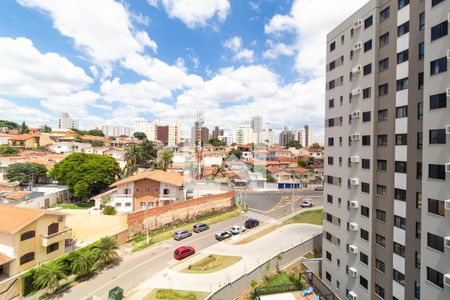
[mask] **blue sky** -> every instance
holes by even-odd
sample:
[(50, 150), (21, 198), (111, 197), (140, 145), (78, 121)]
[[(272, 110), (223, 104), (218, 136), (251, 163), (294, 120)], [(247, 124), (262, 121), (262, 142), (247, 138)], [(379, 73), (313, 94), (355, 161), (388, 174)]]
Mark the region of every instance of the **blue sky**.
[[(228, 130), (240, 124), (247, 124), (254, 114), (262, 115), (267, 126), (279, 130), (285, 126), (295, 130), (309, 123), (320, 136), (323, 129), (324, 94), (325, 35), (349, 14), (364, 4), (366, 0), (341, 0), (340, 8), (332, 7), (333, 0), (149, 0), (145, 1), (81, 0), (3, 0), (0, 4), (0, 118), (37, 125), (48, 124), (55, 127), (59, 113), (67, 112), (80, 121), (81, 128), (94, 128), (103, 125), (131, 126), (137, 117), (157, 119), (164, 123), (180, 120), (183, 132), (186, 136), (199, 108), (204, 111), (206, 124), (211, 127), (218, 125)], [(323, 18), (317, 23), (319, 14)]]

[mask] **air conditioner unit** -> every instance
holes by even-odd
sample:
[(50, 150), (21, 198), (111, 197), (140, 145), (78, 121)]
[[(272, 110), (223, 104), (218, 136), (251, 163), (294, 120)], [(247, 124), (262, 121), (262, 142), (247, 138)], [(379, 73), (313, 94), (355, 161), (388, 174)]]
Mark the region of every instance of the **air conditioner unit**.
[(445, 208), (446, 210), (450, 210), (450, 199), (446, 200), (445, 201)]
[(362, 42), (358, 42), (354, 44), (353, 49), (354, 50), (356, 51), (362, 49)]
[(359, 229), (359, 225), (356, 223), (350, 223), (349, 225), (349, 229), (352, 231), (358, 231)]
[(358, 19), (360, 20), (355, 21), (353, 25), (353, 28), (356, 29), (362, 26), (363, 21), (361, 20), (363, 19)]
[(359, 208), (359, 202), (356, 200), (352, 200), (354, 201), (350, 201), (350, 207), (353, 208)]
[(361, 139), (360, 138), (360, 134), (358, 133), (353, 134), (351, 136), (351, 140), (354, 141)]
[(446, 134), (450, 134), (450, 125), (446, 125)]
[(357, 178), (351, 178), (350, 180), (350, 184), (354, 186), (360, 185), (359, 184), (359, 179)]
[(349, 252), (353, 254), (357, 254), (359, 251), (357, 246), (353, 245), (349, 245)]
[(450, 172), (450, 161), (449, 163), (445, 163), (445, 172)]
[(351, 156), (351, 162), (354, 163), (359, 163), (360, 161), (360, 156)]
[(448, 273), (444, 275), (444, 281), (445, 285), (450, 286), (450, 273)]
[(355, 96), (361, 94), (362, 90), (361, 88), (356, 88), (352, 90), (352, 96)]
[(450, 236), (448, 236), (444, 238), (445, 242), (445, 246), (448, 248), (450, 248)]
[(354, 292), (353, 291), (349, 291), (348, 294), (348, 299), (351, 300), (357, 300), (357, 294)]
[(352, 73), (356, 73), (361, 72), (362, 68), (362, 66), (360, 65), (358, 65), (352, 68)]
[(356, 269), (352, 267), (351, 266), (348, 270), (348, 274), (351, 276), (356, 278), (358, 273), (357, 269)]
[(354, 119), (361, 117), (360, 116), (360, 111), (355, 111), (351, 113), (351, 118)]

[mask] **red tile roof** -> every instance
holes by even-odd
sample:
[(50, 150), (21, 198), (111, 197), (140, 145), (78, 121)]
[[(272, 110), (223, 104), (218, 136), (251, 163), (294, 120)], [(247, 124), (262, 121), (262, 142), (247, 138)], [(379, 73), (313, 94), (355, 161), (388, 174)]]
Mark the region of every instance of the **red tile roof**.
[(179, 173), (173, 172), (168, 172), (160, 170), (155, 170), (150, 172), (147, 172), (129, 177), (113, 183), (110, 187), (116, 187), (120, 185), (140, 180), (144, 179), (148, 179), (173, 185), (178, 186), (183, 186), (183, 177)]

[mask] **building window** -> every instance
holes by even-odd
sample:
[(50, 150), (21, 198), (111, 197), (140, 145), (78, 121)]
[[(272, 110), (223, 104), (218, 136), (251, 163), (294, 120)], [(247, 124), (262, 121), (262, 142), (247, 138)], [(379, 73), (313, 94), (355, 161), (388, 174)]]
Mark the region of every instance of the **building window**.
[(329, 137), (328, 140), (328, 146), (333, 146), (334, 144), (334, 138), (333, 137)]
[(370, 122), (371, 120), (371, 112), (369, 111), (365, 112), (363, 112), (362, 117), (362, 121), (365, 122)]
[(382, 185), (377, 185), (377, 195), (380, 196), (385, 197), (386, 195), (386, 186)]
[(398, 37), (399, 37), (409, 32), (409, 22), (406, 22), (402, 24), (403, 25), (398, 26)]
[(394, 199), (402, 201), (406, 201), (406, 190), (395, 188), (394, 191)]
[(408, 5), (409, 4), (409, 0), (398, 0), (398, 10), (399, 10)]
[(420, 192), (416, 192), (416, 207), (417, 209), (421, 209), (422, 207), (422, 193)]
[(409, 52), (408, 50), (404, 50), (404, 51), (397, 53), (397, 64), (400, 64), (404, 62), (408, 61), (409, 57)]
[(396, 107), (396, 118), (404, 118), (408, 116), (407, 111), (408, 113), (407, 106), (399, 106), (401, 107)]
[(397, 80), (397, 91), (399, 91), (403, 90), (408, 89), (409, 83), (408, 78), (405, 78)]
[(334, 108), (334, 99), (330, 99), (332, 100), (329, 100), (329, 108)]
[(345, 41), (345, 35), (342, 35), (341, 38), (341, 45), (343, 45)]
[(368, 64), (364, 66), (363, 69), (363, 75), (365, 76), (371, 73), (372, 71), (372, 64)]
[(370, 159), (362, 159), (361, 168), (364, 169), (370, 169)]
[(368, 231), (361, 228), (360, 231), (360, 237), (365, 240), (368, 241), (369, 241), (369, 233)]
[(379, 61), (379, 72), (381, 72), (388, 69), (389, 67), (389, 58), (385, 58), (385, 59)]
[(396, 134), (395, 139), (395, 145), (407, 145), (407, 134)]
[(377, 284), (375, 284), (375, 294), (382, 299), (385, 299), (385, 292), (384, 288), (383, 288)]
[(430, 62), (430, 75), (435, 75), (447, 71), (447, 57), (443, 57), (436, 60)]
[(371, 87), (367, 87), (369, 88), (364, 88), (363, 91), (363, 99), (366, 99), (371, 97)]
[(416, 179), (422, 179), (422, 162), (417, 162), (416, 165)]
[(384, 34), (379, 37), (379, 41), (380, 47), (382, 47), (388, 44), (389, 44), (389, 32), (388, 32)]
[(362, 138), (362, 145), (365, 146), (369, 146), (370, 144), (370, 135), (363, 135)]
[(400, 173), (406, 173), (407, 171), (407, 165), (406, 161), (395, 161), (395, 172)]
[(327, 202), (332, 204), (333, 202), (333, 196), (329, 194), (327, 194)]
[(429, 130), (429, 143), (432, 144), (446, 144), (446, 130), (444, 129), (436, 129), (434, 130)]
[(378, 111), (378, 121), (386, 121), (388, 118), (388, 111), (387, 109), (383, 109)]
[(402, 245), (398, 243), (394, 242), (393, 245), (393, 252), (398, 255), (404, 257), (405, 257), (405, 246)]
[(332, 254), (330, 252), (326, 251), (326, 258), (330, 261), (332, 261)]
[(379, 93), (379, 96), (384, 96), (388, 94), (388, 85), (387, 83), (385, 84), (379, 85), (378, 89)]
[(420, 149), (418, 150), (422, 149), (423, 145), (423, 134), (422, 132), (418, 132), (417, 135), (417, 149)]
[(370, 27), (371, 25), (372, 27), (373, 21), (373, 16), (371, 16), (367, 18), (364, 21), (364, 29), (366, 29)]
[(425, 25), (425, 14), (423, 11), (421, 14), (420, 12), (419, 19), (419, 30), (422, 31), (424, 29)]
[(50, 244), (47, 248), (47, 254), (57, 251), (59, 248), (59, 242), (54, 243)]
[(390, 7), (388, 7), (380, 11), (380, 22), (381, 22), (389, 18), (390, 14)]
[(336, 43), (333, 41), (330, 45), (330, 52), (334, 51), (336, 47)]
[(366, 253), (360, 252), (360, 260), (363, 264), (368, 265), (368, 261), (369, 259), (368, 255), (364, 254)]
[(369, 40), (365, 42), (364, 45), (364, 52), (366, 52), (372, 49), (372, 40)]
[(326, 277), (327, 281), (331, 282), (332, 278), (330, 273), (326, 272)]
[(442, 273), (435, 270), (429, 267), (427, 267), (427, 280), (437, 286), (441, 288), (444, 288), (443, 277), (444, 277)]
[(386, 212), (382, 210), (377, 209), (376, 212), (376, 219), (380, 221), (385, 222), (386, 220)]
[(415, 251), (415, 267), (419, 269), (420, 269), (421, 262), (420, 253), (421, 252)]
[(416, 238), (419, 239), (421, 238), (421, 222), (416, 222)]
[(34, 252), (30, 252), (28, 253), (27, 253), (20, 257), (20, 265), (22, 265), (34, 260), (35, 258), (35, 254)]
[(420, 60), (424, 58), (424, 54), (425, 50), (424, 46), (424, 42), (420, 42), (422, 43), (419, 43), (419, 52), (418, 50), (419, 60)]
[(377, 139), (378, 143), (378, 146), (387, 146), (387, 135), (378, 135)]
[(362, 182), (361, 185), (361, 191), (364, 193), (370, 193), (370, 184), (368, 183)]
[(385, 160), (377, 160), (377, 171), (386, 171), (387, 169), (387, 161)]
[(428, 165), (429, 172), (428, 177), (434, 179), (445, 180), (445, 165), (429, 164), (429, 167)]
[(445, 0), (432, 0), (431, 3), (432, 3), (432, 7), (433, 7), (440, 3), (444, 1)]
[(422, 120), (423, 118), (423, 102), (419, 102), (417, 106), (418, 106), (417, 109), (417, 116), (418, 120)]
[(330, 157), (327, 158), (328, 162), (328, 165), (333, 165), (334, 161), (334, 158), (330, 156)]
[(331, 71), (335, 69), (336, 65), (336, 61), (333, 61), (329, 63), (329, 71)]
[(405, 276), (404, 274), (400, 272), (395, 269), (393, 271), (393, 280), (394, 280), (400, 284), (404, 286), (405, 282)]
[(448, 33), (448, 22), (447, 20), (443, 22), (432, 27), (431, 30), (431, 41), (433, 41), (447, 35)]
[(368, 288), (368, 280), (362, 276), (360, 276), (360, 285), (367, 290)]
[(21, 236), (20, 240), (23, 241), (30, 239), (35, 237), (35, 231), (28, 231), (24, 233)]
[(430, 98), (430, 109), (444, 108), (447, 107), (447, 97), (446, 93), (440, 93), (442, 94), (431, 95)]
[(401, 229), (406, 230), (406, 219), (402, 217), (395, 215), (394, 216), (394, 226)]
[(385, 237), (378, 234), (376, 234), (376, 244), (382, 247), (385, 247)]
[(433, 234), (431, 233), (427, 233), (427, 246), (441, 252), (444, 252), (444, 238)]
[(369, 207), (363, 206), (361, 206), (361, 215), (367, 217), (371, 216), (370, 215), (370, 211)]
[(428, 212), (431, 213), (444, 217), (445, 217), (445, 203), (446, 202), (428, 198)]

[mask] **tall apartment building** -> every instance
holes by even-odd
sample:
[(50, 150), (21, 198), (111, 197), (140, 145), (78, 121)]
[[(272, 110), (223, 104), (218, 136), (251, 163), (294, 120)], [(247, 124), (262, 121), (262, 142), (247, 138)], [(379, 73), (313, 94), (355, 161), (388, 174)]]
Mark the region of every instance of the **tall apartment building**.
[(261, 135), (260, 142), (265, 144), (268, 146), (273, 146), (275, 142), (275, 135), (274, 131), (270, 128), (264, 128), (261, 133)]
[(58, 120), (58, 129), (69, 129), (73, 128), (77, 129), (79, 128), (79, 124), (78, 120), (75, 120), (71, 119), (68, 113), (61, 113), (60, 117)]
[(254, 116), (251, 118), (250, 125), (254, 134), (254, 142), (257, 144), (263, 142), (262, 138), (263, 126), (263, 120), (261, 116)]
[(312, 128), (309, 127), (309, 125), (305, 125), (304, 128), (299, 129), (296, 133), (296, 135), (295, 139), (298, 140), (303, 147), (310, 147), (313, 143), (313, 133)]
[(155, 141), (157, 137), (157, 127), (159, 123), (156, 121), (151, 121), (141, 118), (143, 119), (139, 119), (135, 120), (134, 132), (142, 132), (146, 134), (147, 138), (151, 141)]
[(105, 125), (102, 125), (101, 129), (104, 135), (107, 137), (109, 136), (109, 126)]
[(450, 174), (446, 173), (446, 163), (450, 161), (450, 150), (446, 140), (445, 130), (450, 121), (450, 115), (447, 106), (450, 79), (447, 68), (450, 45), (448, 34), (448, 14), (450, 10), (450, 0), (372, 0), (327, 35), (326, 109), (325, 140), (326, 144), (324, 206), (325, 215), (322, 271), (325, 281), (345, 299), (450, 299), (450, 288), (445, 281), (450, 285), (450, 250), (444, 246), (446, 236), (450, 235), (450, 221), (445, 216), (445, 199), (450, 198)]
[(211, 134), (211, 138), (214, 139), (218, 139), (219, 136), (223, 136), (224, 134), (224, 130), (219, 128), (220, 127), (216, 126), (215, 127)]
[(284, 147), (286, 146), (288, 142), (295, 140), (295, 136), (294, 132), (288, 130), (286, 126), (283, 131), (280, 132), (279, 137), (279, 145)]
[(252, 127), (248, 125), (242, 125), (238, 127), (233, 129), (233, 134), (232, 139), (233, 143), (240, 144), (246, 144), (253, 143), (254, 141), (254, 133)]

